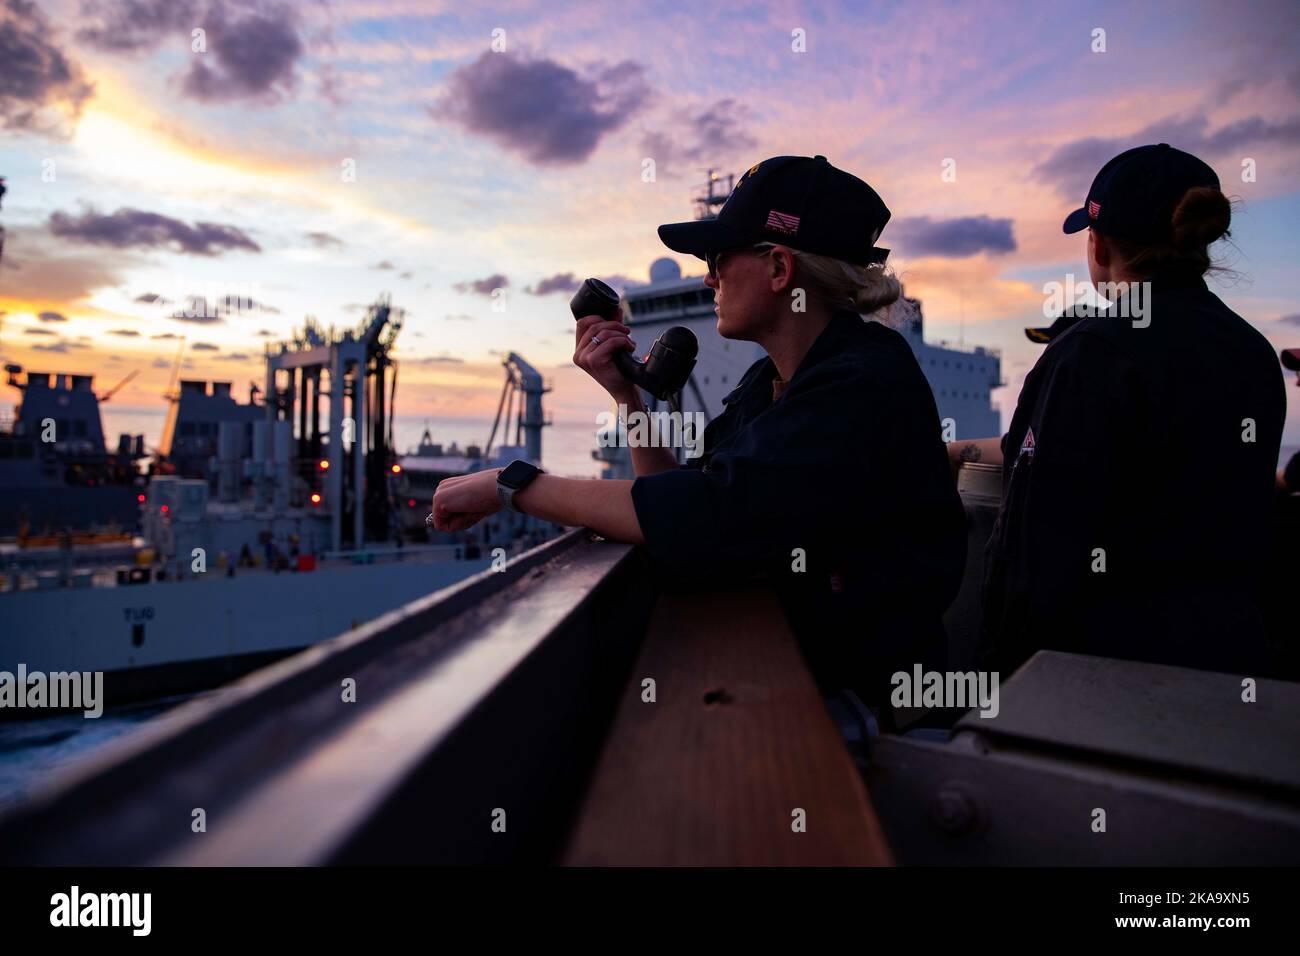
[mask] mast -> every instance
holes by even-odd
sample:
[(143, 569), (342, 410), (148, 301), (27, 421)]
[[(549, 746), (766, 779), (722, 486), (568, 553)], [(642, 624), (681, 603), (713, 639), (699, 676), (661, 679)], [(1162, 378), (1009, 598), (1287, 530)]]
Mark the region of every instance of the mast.
[[(706, 172), (707, 179), (703, 195), (695, 197), (696, 211), (695, 219), (699, 220), (712, 219), (716, 218), (718, 209), (725, 203), (734, 188), (735, 174), (727, 174), (725, 181), (719, 173), (710, 167)], [(725, 183), (725, 190), (722, 188)]]

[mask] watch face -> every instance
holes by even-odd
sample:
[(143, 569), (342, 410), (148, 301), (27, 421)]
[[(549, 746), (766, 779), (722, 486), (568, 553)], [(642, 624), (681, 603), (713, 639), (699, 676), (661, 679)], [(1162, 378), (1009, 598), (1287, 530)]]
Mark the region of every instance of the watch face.
[(524, 461), (518, 460), (512, 462), (499, 474), (498, 481), (511, 488), (520, 489), (525, 483), (536, 471), (535, 467)]

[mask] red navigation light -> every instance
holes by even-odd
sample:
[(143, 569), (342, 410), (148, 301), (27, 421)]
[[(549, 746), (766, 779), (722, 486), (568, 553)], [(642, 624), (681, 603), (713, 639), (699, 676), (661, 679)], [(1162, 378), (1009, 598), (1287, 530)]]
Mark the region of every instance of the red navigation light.
[(322, 471), (325, 471), (329, 469), (330, 465), (329, 461), (326, 459), (321, 459), (318, 464), (318, 468)]
[(416, 504), (416, 500), (413, 498), (408, 499), (408, 507), (414, 508)]
[(169, 505), (163, 504), (160, 509), (162, 514), (167, 514), (169, 511)]
[(140, 503), (144, 503), (146, 500), (146, 496), (143, 494), (137, 494), (137, 501)]
[(311, 502), (314, 504), (319, 504), (321, 501), (321, 495), (318, 493), (313, 493), (310, 497)]

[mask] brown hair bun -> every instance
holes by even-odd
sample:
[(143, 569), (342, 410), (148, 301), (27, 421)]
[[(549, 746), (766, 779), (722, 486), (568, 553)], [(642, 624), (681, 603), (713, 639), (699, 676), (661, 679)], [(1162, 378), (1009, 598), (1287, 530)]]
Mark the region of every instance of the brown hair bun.
[(1184, 250), (1200, 249), (1228, 234), (1231, 216), (1231, 204), (1219, 188), (1211, 186), (1197, 186), (1189, 189), (1177, 205), (1172, 216), (1173, 244), (1176, 248)]

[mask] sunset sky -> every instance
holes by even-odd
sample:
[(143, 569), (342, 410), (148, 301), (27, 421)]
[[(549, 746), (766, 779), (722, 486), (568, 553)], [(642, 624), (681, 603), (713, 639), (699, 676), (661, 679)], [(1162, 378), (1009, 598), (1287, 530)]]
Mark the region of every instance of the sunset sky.
[[(502, 380), (499, 353), (517, 350), (556, 382), (548, 406), (558, 420), (590, 421), (606, 402), (570, 361), (573, 345), (567, 299), (575, 275), (639, 282), (662, 248), (654, 227), (688, 217), (707, 167), (738, 173), (768, 155), (818, 153), (875, 185), (895, 216), (880, 238), (910, 294), (923, 300), (929, 337), (1001, 348), (1007, 388), (995, 394), (1007, 415), (1036, 351), (1021, 330), (1043, 323), (1044, 282), (1086, 277), (1083, 235), (1063, 236), (1060, 225), (1106, 159), (1135, 144), (1164, 141), (1202, 156), (1237, 200), (1231, 240), (1215, 250), (1237, 273), (1211, 287), (1279, 347), (1300, 346), (1300, 3), (581, 3), (482, 4), (365, 0), (281, 4), (239, 0), (0, 0), (0, 169), (9, 189), (0, 216), (6, 235), (0, 271), (0, 356), (36, 370), (94, 372), (101, 391), (140, 368), (114, 403), (157, 410), (182, 336), (186, 378), (262, 379), (261, 350), (310, 314), (325, 324), (354, 325), (380, 292), (406, 309), (399, 413), (491, 417)], [(215, 309), (201, 321), (183, 314), (192, 297), (253, 299), (252, 310)], [(1300, 390), (1290, 386), (1287, 444), (1300, 444)], [(505, 288), (504, 311), (493, 311), (491, 289)], [(676, 256), (688, 274), (703, 271), (698, 260)], [(1096, 29), (1105, 30), (1105, 52), (1093, 52)], [(4, 388), (0, 412), (18, 397)]]

